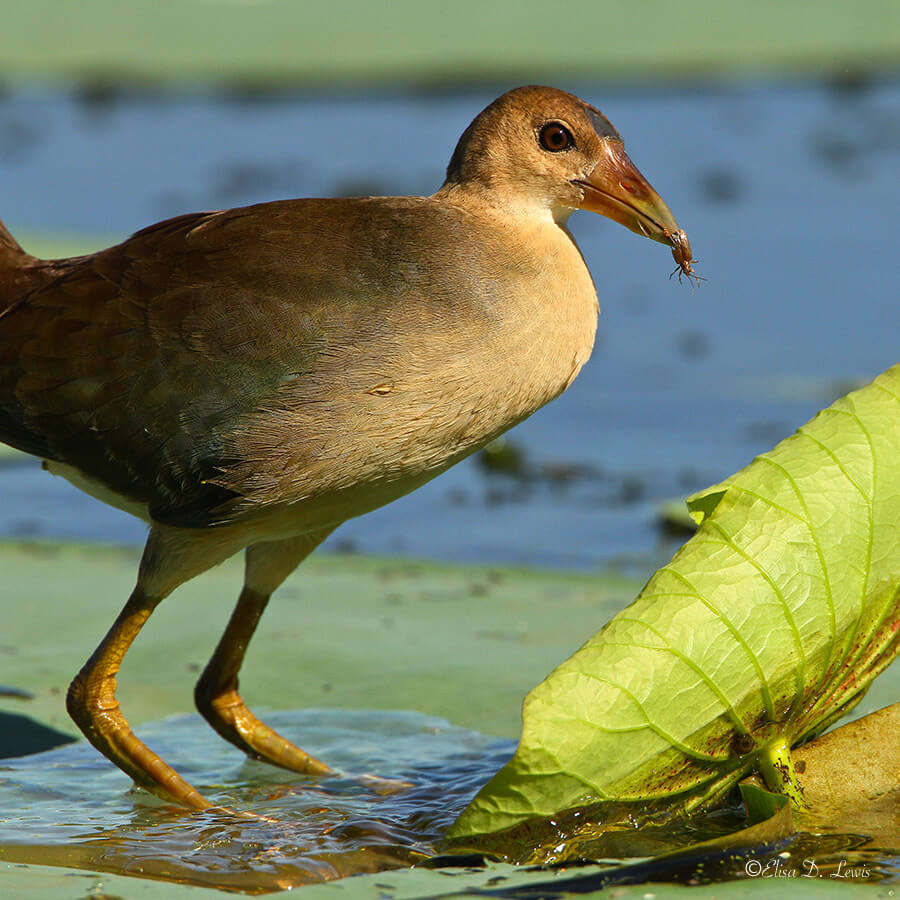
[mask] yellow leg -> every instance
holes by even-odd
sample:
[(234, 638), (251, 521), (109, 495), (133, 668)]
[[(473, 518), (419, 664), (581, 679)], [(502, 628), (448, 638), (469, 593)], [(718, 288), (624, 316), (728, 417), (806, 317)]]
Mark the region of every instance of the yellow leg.
[(333, 772), (328, 766), (299, 748), (259, 720), (246, 706), (238, 692), (238, 674), (248, 645), (269, 599), (268, 595), (261, 594), (245, 586), (225, 631), (196, 686), (195, 699), (199, 711), (220, 735), (250, 756), (298, 773), (319, 775)]
[(253, 758), (263, 760), (286, 769), (304, 774), (330, 774), (331, 769), (290, 742), (262, 722), (247, 708), (238, 692), (238, 674), (249, 643), (272, 593), (333, 529), (327, 528), (283, 540), (257, 543), (247, 548), (245, 584), (228, 625), (196, 687), (195, 700), (200, 712), (220, 735)]
[(206, 809), (212, 806), (201, 794), (135, 736), (122, 713), (115, 695), (117, 675), (124, 655), (160, 600), (147, 596), (140, 588), (136, 588), (104, 639), (70, 685), (67, 697), (67, 710), (86, 737), (96, 748), (140, 785), (162, 797), (198, 809)]

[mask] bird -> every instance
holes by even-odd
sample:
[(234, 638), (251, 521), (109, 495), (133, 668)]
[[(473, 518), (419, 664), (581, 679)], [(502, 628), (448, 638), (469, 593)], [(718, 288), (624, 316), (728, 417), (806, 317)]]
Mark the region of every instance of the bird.
[(431, 196), (276, 200), (227, 210), (186, 214), (151, 225), (109, 249), (68, 259), (42, 260), (27, 253), (0, 222), (0, 441), (43, 459), (43, 466), (98, 499), (142, 518), (149, 526), (133, 592), (67, 691), (66, 709), (89, 742), (136, 783), (167, 801), (202, 811), (213, 804), (135, 736), (116, 698), (116, 677), (126, 652), (157, 605), (185, 582), (243, 550), (246, 570), (237, 604), (194, 690), (196, 706), (215, 731), (249, 756), (307, 776), (328, 775), (332, 769), (274, 731), (251, 712), (239, 694), (239, 672), (248, 645), (272, 593), (337, 526), (413, 491), (526, 418), (567, 389), (591, 354), (600, 306), (592, 278), (566, 222), (575, 209), (591, 210), (669, 247), (682, 270), (691, 263), (690, 245), (664, 202), (625, 153), (622, 137), (598, 109), (567, 91), (527, 85), (505, 93), (479, 113), (458, 140), (441, 187)]

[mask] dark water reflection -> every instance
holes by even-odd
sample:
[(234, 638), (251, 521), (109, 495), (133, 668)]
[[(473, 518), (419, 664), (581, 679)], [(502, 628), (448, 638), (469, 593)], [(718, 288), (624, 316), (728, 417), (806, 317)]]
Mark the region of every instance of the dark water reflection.
[[(534, 473), (567, 471), (571, 477), (488, 475), (471, 460), (406, 499), (339, 529), (327, 546), (368, 552), (579, 567), (616, 562), (646, 569), (672, 551), (656, 530), (657, 503), (715, 482), (748, 462), (840, 394), (897, 361), (896, 210), (900, 205), (900, 81), (857, 77), (802, 84), (739, 83), (633, 91), (596, 84), (564, 84), (602, 107), (625, 137), (630, 153), (687, 229), (707, 282), (694, 293), (665, 278), (673, 264), (666, 250), (596, 216), (577, 214), (571, 223), (594, 275), (603, 309), (595, 356), (568, 393), (510, 434)], [(154, 220), (177, 213), (288, 196), (375, 193), (429, 193), (438, 186), (453, 144), (474, 113), (506, 85), (477, 92), (436, 94), (255, 96), (11, 90), (0, 99), (0, 213), (14, 229), (77, 231), (120, 237)], [(32, 468), (0, 473), (0, 532), (141, 541), (144, 528)]]

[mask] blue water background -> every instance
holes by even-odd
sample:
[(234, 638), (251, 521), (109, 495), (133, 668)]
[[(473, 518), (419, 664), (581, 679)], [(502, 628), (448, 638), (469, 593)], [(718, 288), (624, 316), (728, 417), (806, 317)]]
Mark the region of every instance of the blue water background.
[[(341, 526), (327, 547), (467, 561), (496, 561), (587, 569), (610, 563), (642, 571), (665, 559), (673, 545), (658, 529), (658, 503), (720, 481), (849, 389), (900, 359), (897, 224), (900, 201), (900, 81), (851, 78), (799, 83), (740, 82), (633, 89), (592, 84), (562, 84), (600, 107), (623, 134), (629, 153), (686, 228), (706, 282), (695, 292), (666, 277), (673, 265), (667, 250), (597, 216), (578, 212), (570, 222), (596, 281), (603, 313), (593, 358), (567, 393), (509, 434), (509, 439), (526, 455), (524, 476), (487, 475), (475, 457), (398, 503)], [(473, 116), (503, 88), (479, 91), (244, 95), (202, 91), (166, 94), (13, 89), (0, 96), (0, 215), (14, 231), (96, 234), (115, 241), (154, 221), (179, 213), (291, 196), (430, 193), (438, 187), (455, 140)], [(0, 536), (56, 536), (141, 543), (144, 524), (92, 500), (32, 464), (0, 467)]]

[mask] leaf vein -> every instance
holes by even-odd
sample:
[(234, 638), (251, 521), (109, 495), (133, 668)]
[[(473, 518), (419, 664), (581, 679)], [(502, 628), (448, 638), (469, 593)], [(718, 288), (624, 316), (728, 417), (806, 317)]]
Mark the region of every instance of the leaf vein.
[[(829, 607), (831, 622), (831, 637), (827, 657), (828, 662), (823, 668), (822, 675), (816, 687), (820, 689), (827, 680), (834, 660), (835, 649), (838, 641), (837, 628), (837, 615), (834, 600), (833, 589), (824, 554), (818, 541), (813, 542), (821, 562), (827, 592), (826, 597)], [(799, 433), (814, 443), (832, 459), (839, 470), (845, 478), (858, 492), (867, 505), (871, 504), (872, 500), (863, 488), (846, 468), (831, 448), (814, 435), (809, 433), (804, 426), (799, 429)], [(798, 493), (798, 497), (806, 510), (806, 503)]]
[[(656, 733), (660, 737), (685, 755), (697, 760), (717, 762), (721, 761), (721, 757), (711, 754), (704, 753), (693, 748), (671, 735), (648, 714), (642, 702), (631, 691), (619, 684), (605, 677), (597, 675), (594, 678), (613, 687), (627, 695), (635, 704), (645, 720), (645, 724), (628, 729), (620, 729), (634, 731), (648, 728)], [(579, 718), (585, 724), (605, 731), (610, 729), (594, 724), (586, 720)]]
[[(646, 622), (626, 616), (622, 616), (619, 621), (631, 621), (642, 626), (657, 636), (663, 643), (664, 647), (656, 647), (648, 646), (644, 649), (667, 651), (693, 670), (709, 688), (718, 699), (731, 719), (736, 729), (741, 733), (747, 733), (748, 730), (732, 704), (715, 682), (700, 666), (681, 651), (671, 645), (664, 635)], [(610, 645), (631, 646), (639, 646), (610, 641)]]
[[(736, 641), (743, 649), (757, 673), (760, 685), (760, 692), (768, 717), (774, 720), (774, 704), (772, 698), (772, 693), (759, 659), (739, 630), (731, 621), (729, 617), (704, 596), (700, 592), (684, 575), (670, 566), (665, 566), (660, 571), (665, 570), (679, 579), (689, 588), (693, 595), (724, 623)], [(739, 728), (742, 732), (746, 730), (741, 722)], [(721, 543), (715, 541), (709, 543)]]
[(890, 390), (882, 383), (880, 379), (876, 379), (873, 383), (873, 385), (891, 397), (900, 405), (900, 398), (897, 394)]
[(864, 576), (862, 588), (859, 599), (859, 606), (856, 621), (842, 653), (839, 668), (845, 663), (849, 656), (863, 620), (866, 600), (869, 590), (869, 584), (871, 577), (872, 551), (874, 540), (874, 499), (877, 495), (878, 469), (874, 442), (870, 433), (859, 414), (855, 401), (848, 395), (845, 399), (852, 408), (852, 414), (864, 436), (869, 447), (871, 461), (872, 489), (872, 499), (867, 506), (868, 534), (865, 563), (863, 568)]
[[(737, 554), (753, 567), (768, 584), (780, 604), (792, 633), (799, 659), (799, 667), (795, 669), (796, 696), (791, 705), (791, 711), (797, 702), (801, 701), (805, 691), (806, 665), (807, 660), (801, 636), (791, 609), (781, 589), (772, 576), (761, 564), (742, 548), (738, 545), (733, 536), (728, 533), (718, 522), (711, 521), (711, 526), (717, 529)], [(754, 659), (758, 665), (758, 660), (754, 655)], [(762, 677), (761, 667), (758, 671)]]

